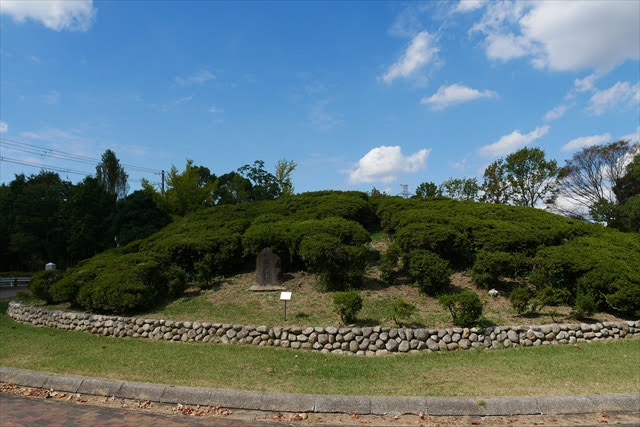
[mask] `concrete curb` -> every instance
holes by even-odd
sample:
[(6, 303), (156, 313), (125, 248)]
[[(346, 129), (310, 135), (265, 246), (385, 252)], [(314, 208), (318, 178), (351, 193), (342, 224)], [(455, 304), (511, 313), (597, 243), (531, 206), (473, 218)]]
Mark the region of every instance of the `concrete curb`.
[(595, 413), (600, 411), (640, 413), (640, 394), (626, 394), (571, 396), (494, 397), (484, 398), (454, 397), (397, 397), (318, 395), (273, 393), (174, 386), (158, 384), (112, 380), (26, 370), (0, 366), (0, 382), (36, 388), (49, 388), (59, 391), (141, 400), (147, 400), (172, 404), (209, 405), (235, 409), (292, 412), (340, 413), (368, 415), (401, 414), (418, 414), (422, 411), (425, 415), (440, 416), (477, 416), (552, 415)]

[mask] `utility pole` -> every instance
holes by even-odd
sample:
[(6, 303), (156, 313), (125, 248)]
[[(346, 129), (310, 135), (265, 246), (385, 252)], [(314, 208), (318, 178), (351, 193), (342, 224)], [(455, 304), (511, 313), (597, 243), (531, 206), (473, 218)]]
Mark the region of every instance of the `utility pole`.
[(161, 192), (164, 196), (165, 179), (165, 172), (163, 169), (161, 172)]

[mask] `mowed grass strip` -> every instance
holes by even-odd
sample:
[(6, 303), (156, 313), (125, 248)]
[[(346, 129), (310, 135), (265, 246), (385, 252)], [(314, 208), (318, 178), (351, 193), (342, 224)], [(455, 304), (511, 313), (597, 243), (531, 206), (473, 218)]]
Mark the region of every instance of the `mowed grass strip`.
[(178, 385), (276, 392), (358, 395), (455, 396), (544, 395), (624, 393), (638, 392), (640, 388), (640, 340), (623, 340), (618, 342), (585, 344), (578, 346), (551, 346), (490, 351), (461, 351), (385, 357), (352, 357), (248, 346), (176, 343), (94, 336), (87, 333), (29, 326), (13, 322), (5, 314), (7, 302), (3, 300), (0, 304), (0, 365), (20, 368), (135, 381), (145, 381)]

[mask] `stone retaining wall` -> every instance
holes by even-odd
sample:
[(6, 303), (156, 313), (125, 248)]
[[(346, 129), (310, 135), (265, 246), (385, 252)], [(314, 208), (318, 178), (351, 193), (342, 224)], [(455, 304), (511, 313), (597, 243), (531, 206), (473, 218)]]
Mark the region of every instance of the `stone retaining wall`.
[(508, 347), (550, 345), (613, 340), (625, 338), (640, 338), (640, 321), (606, 322), (591, 324), (555, 324), (536, 326), (505, 326), (481, 328), (416, 329), (379, 327), (310, 327), (304, 328), (296, 326), (276, 327), (181, 321), (98, 315), (44, 309), (25, 305), (12, 301), (7, 311), (9, 317), (19, 322), (62, 329), (84, 331), (99, 335), (183, 342), (224, 343), (245, 344), (261, 346), (271, 346), (343, 354), (371, 355), (382, 355), (395, 352), (404, 353), (414, 353), (420, 351), (445, 351), (476, 348), (493, 349)]

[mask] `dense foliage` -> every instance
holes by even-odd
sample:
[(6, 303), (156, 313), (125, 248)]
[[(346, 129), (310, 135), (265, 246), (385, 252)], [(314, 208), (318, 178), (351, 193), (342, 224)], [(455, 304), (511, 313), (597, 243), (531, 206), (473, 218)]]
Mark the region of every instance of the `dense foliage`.
[[(360, 192), (323, 191), (244, 203), (204, 206), (171, 222), (166, 212), (154, 207), (151, 193), (136, 193), (113, 205), (114, 228), (104, 234), (121, 232), (121, 245), (81, 262), (57, 280), (37, 280), (34, 285), (47, 301), (68, 302), (89, 310), (101, 312), (130, 313), (146, 309), (167, 299), (179, 296), (189, 282), (207, 286), (219, 277), (253, 269), (257, 254), (268, 245), (280, 256), (285, 271), (305, 270), (317, 274), (319, 289), (327, 291), (346, 291), (359, 286), (367, 266), (370, 231), (382, 228), (391, 239), (390, 246), (379, 262), (382, 280), (391, 286), (399, 278), (413, 283), (428, 295), (441, 296), (451, 292), (450, 276), (453, 271), (469, 271), (478, 286), (484, 288), (501, 288), (507, 295), (512, 289), (523, 288), (514, 294), (512, 301), (520, 313), (536, 311), (541, 307), (563, 303), (573, 306), (577, 314), (585, 315), (594, 310), (602, 310), (628, 317), (640, 317), (640, 235), (610, 230), (602, 226), (564, 217), (533, 208), (435, 198), (370, 197)], [(466, 312), (477, 322), (477, 304), (466, 296), (453, 298), (447, 305), (464, 324), (469, 323)], [(63, 197), (108, 209), (110, 199), (70, 189)], [(241, 171), (269, 192), (271, 178), (261, 173), (259, 164)], [(190, 177), (206, 185), (212, 180), (208, 171), (194, 166)], [(77, 224), (93, 224), (93, 212), (67, 218)], [(101, 189), (100, 183), (89, 178), (82, 184), (87, 188)], [(398, 307), (397, 321), (406, 320), (408, 307)], [(140, 240), (134, 240), (167, 223), (161, 231)], [(64, 241), (57, 244), (52, 233), (50, 240), (52, 254)], [(141, 214), (153, 208), (156, 214), (145, 216)], [(65, 185), (52, 180), (63, 191)], [(97, 235), (91, 240), (101, 243)]]
[(359, 292), (355, 290), (351, 290), (347, 291), (334, 293), (334, 308), (340, 316), (343, 323), (348, 324), (356, 321), (358, 312), (362, 309), (363, 300)]
[[(523, 306), (520, 300), (517, 304), (522, 311), (531, 311), (533, 303), (537, 307), (554, 304), (558, 301), (572, 305), (577, 312), (585, 312), (585, 295), (591, 295), (596, 310), (608, 311), (627, 317), (640, 318), (640, 235), (609, 230), (597, 225), (571, 219), (532, 208), (458, 201), (443, 199), (424, 200), (387, 197), (377, 201), (377, 214), (385, 231), (392, 236), (397, 247), (389, 257), (383, 259), (383, 278), (392, 280), (398, 265), (408, 265), (410, 276), (419, 283), (431, 282), (417, 279), (429, 268), (433, 269), (442, 264), (431, 253), (445, 260), (457, 271), (471, 269), (471, 275), (478, 286), (483, 288), (529, 286), (531, 294)], [(427, 286), (422, 290), (437, 294), (443, 292), (444, 287), (431, 289)], [(517, 291), (524, 295), (528, 291)]]
[(357, 285), (364, 274), (366, 249), (365, 244), (370, 240), (369, 233), (365, 228), (375, 224), (375, 216), (364, 193), (327, 191), (293, 196), (278, 200), (219, 206), (200, 210), (176, 220), (154, 235), (102, 253), (80, 263), (50, 287), (51, 299), (57, 302), (69, 302), (89, 310), (101, 312), (129, 313), (149, 308), (163, 300), (180, 295), (188, 281), (198, 281), (205, 285), (218, 276), (228, 275), (254, 267), (257, 254), (268, 245), (281, 257), (285, 269), (303, 269), (317, 273), (321, 289), (342, 290)]

